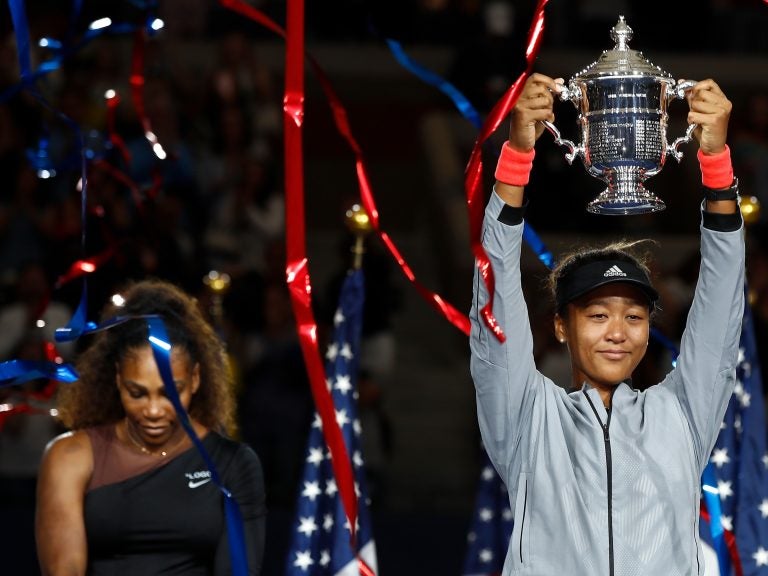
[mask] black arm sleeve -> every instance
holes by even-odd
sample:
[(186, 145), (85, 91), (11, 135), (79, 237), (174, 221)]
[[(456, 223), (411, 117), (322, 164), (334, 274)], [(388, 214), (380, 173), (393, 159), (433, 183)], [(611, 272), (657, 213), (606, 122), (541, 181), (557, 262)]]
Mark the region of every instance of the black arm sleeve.
[[(260, 575), (264, 552), (266, 515), (265, 490), (262, 469), (259, 459), (255, 452), (245, 444), (241, 444), (228, 467), (223, 479), (225, 487), (229, 489), (238, 505), (243, 519), (244, 537), (248, 562), (248, 576), (256, 576)], [(214, 575), (219, 576), (231, 576), (230, 554), (226, 529), (222, 531), (216, 553)]]

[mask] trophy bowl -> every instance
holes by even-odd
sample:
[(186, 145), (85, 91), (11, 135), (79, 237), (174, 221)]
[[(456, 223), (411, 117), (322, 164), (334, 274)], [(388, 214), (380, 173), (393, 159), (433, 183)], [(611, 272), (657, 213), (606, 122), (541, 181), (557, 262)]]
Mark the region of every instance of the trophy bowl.
[(604, 181), (608, 187), (586, 207), (589, 212), (610, 215), (624, 215), (656, 212), (665, 209), (665, 203), (644, 186), (644, 181), (662, 169), (669, 154), (679, 162), (684, 154), (678, 148), (691, 140), (695, 125), (689, 125), (685, 135), (669, 144), (667, 139), (668, 107), (671, 100), (685, 98), (685, 92), (696, 83), (690, 80), (676, 81), (670, 75), (651, 63), (638, 52), (627, 47), (633, 31), (621, 15), (610, 36), (617, 43), (613, 49), (604, 51), (598, 60), (570, 79), (560, 94), (560, 100), (572, 102), (578, 108), (581, 139), (579, 144), (563, 138), (553, 123), (542, 122), (555, 137), (555, 143), (570, 149), (565, 158), (570, 163), (578, 156), (589, 174)]

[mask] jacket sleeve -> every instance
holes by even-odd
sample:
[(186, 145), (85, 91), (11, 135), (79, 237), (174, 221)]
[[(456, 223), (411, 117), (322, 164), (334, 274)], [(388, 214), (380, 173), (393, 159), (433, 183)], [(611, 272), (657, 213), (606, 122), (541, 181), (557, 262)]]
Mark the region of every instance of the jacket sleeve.
[[(255, 452), (245, 444), (240, 444), (224, 479), (225, 486), (231, 493), (239, 508), (242, 520), (249, 576), (258, 576), (261, 572), (265, 543), (266, 521), (265, 489), (261, 464)], [(216, 551), (214, 575), (223, 576), (232, 574), (227, 530), (225, 526)]]
[(507, 483), (510, 464), (516, 456), (522, 433), (529, 428), (537, 372), (534, 364), (532, 336), (521, 284), (520, 264), (523, 224), (509, 225), (498, 220), (505, 205), (494, 191), (486, 208), (482, 232), (482, 242), (490, 261), (495, 277), (493, 312), (506, 336), (506, 341), (501, 343), (487, 327), (479, 313), (489, 300), (485, 284), (475, 269), (472, 307), (470, 315), (471, 326), (470, 341), (471, 357), (470, 366), (476, 392), (479, 428), (485, 448), (501, 477)]
[(699, 467), (703, 470), (717, 437), (735, 383), (741, 325), (744, 308), (744, 276), (745, 262), (743, 227), (733, 231), (716, 231), (701, 225), (701, 264), (693, 301), (689, 311), (676, 367), (667, 379), (678, 399), (692, 432), (695, 453)]

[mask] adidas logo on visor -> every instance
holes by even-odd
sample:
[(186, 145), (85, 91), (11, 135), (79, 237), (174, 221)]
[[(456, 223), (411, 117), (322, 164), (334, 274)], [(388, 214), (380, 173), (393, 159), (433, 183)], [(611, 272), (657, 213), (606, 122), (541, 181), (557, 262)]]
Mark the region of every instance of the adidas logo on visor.
[(625, 277), (628, 275), (620, 269), (617, 265), (613, 265), (608, 269), (604, 272), (603, 277)]

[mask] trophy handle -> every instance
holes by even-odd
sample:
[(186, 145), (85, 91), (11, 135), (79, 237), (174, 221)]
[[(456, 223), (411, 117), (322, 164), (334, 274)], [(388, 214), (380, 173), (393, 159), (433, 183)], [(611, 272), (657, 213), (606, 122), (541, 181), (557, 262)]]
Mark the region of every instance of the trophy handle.
[(551, 132), (554, 137), (555, 144), (566, 147), (569, 151), (565, 156), (566, 160), (570, 165), (579, 154), (583, 154), (583, 146), (578, 146), (570, 140), (562, 138), (559, 129), (552, 123), (542, 119), (542, 124)]
[[(689, 142), (692, 140), (694, 130), (698, 127), (695, 123), (688, 126), (684, 136), (677, 139), (667, 147), (667, 153), (679, 162), (682, 158), (683, 154), (679, 149), (680, 146)], [(670, 99), (675, 98), (684, 99), (686, 91), (690, 90), (698, 81), (693, 80), (680, 80), (673, 86), (667, 84), (667, 94)]]
[(691, 89), (698, 81), (692, 80), (681, 80), (674, 85), (667, 84), (667, 95), (670, 99), (674, 98), (681, 99), (685, 99), (685, 92)]
[(680, 146), (691, 141), (693, 137), (693, 131), (697, 128), (698, 124), (690, 124), (688, 127), (684, 136), (678, 138), (668, 146), (667, 153), (679, 162), (683, 158), (683, 153), (679, 149)]

